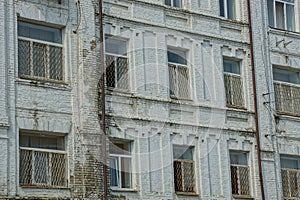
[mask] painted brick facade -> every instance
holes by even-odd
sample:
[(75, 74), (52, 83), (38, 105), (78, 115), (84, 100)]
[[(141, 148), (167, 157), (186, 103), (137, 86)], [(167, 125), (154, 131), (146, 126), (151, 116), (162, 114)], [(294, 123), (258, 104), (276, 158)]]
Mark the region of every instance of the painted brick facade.
[[(130, 143), (130, 165), (129, 174), (130, 186), (109, 187), (109, 199), (206, 199), (262, 199), (261, 195), (258, 168), (254, 105), (247, 4), (247, 0), (235, 1), (235, 20), (220, 17), (220, 0), (194, 0), (182, 1), (181, 8), (165, 5), (165, 0), (105, 0), (104, 5), (104, 34), (107, 39), (123, 41), (126, 45), (126, 53), (118, 56), (126, 59), (127, 65), (121, 77), (115, 77), (116, 84), (126, 80), (126, 87), (106, 87), (107, 150), (111, 155), (107, 162), (108, 166), (112, 166), (113, 160), (112, 149), (122, 142)], [(104, 199), (103, 156), (101, 149), (101, 132), (99, 118), (101, 99), (99, 95), (99, 25), (97, 1), (79, 0), (16, 0), (8, 1), (0, 0), (0, 56), (0, 92), (0, 199)], [(251, 2), (253, 29), (254, 64), (257, 82), (259, 132), (261, 141), (263, 177), (266, 199), (283, 199), (282, 176), (280, 157), (290, 157), (295, 159), (299, 158), (299, 118), (288, 113), (276, 113), (274, 85), (272, 68), (299, 70), (299, 30), (299, 1), (295, 0), (295, 33), (268, 27), (268, 2), (255, 0)], [(18, 21), (27, 22), (62, 29), (63, 63), (63, 81), (53, 81), (20, 77), (18, 59)], [(20, 184), (21, 166), (25, 164), (20, 161), (22, 144), (19, 136), (27, 132), (43, 136), (64, 137), (64, 150), (67, 156), (66, 174), (67, 186), (62, 188), (28, 187)], [(191, 148), (192, 152), (190, 163), (193, 162), (193, 192), (175, 192), (176, 185), (174, 167), (174, 156), (176, 147)], [(248, 195), (233, 195), (230, 154), (246, 153), (249, 191)], [(184, 52), (186, 63), (174, 69), (180, 75), (178, 68), (183, 67), (187, 72), (185, 76), (187, 95), (181, 99), (170, 95), (172, 74), (168, 55), (168, 51)], [(226, 104), (225, 74), (223, 59), (239, 63), (239, 72), (233, 76), (240, 80), (242, 106), (236, 107)], [(114, 180), (113, 170), (108, 170), (108, 184)], [(113, 62), (113, 73), (118, 73), (117, 59)], [(117, 168), (122, 169), (126, 165), (116, 161)], [(126, 174), (122, 174), (116, 180), (124, 181)], [(107, 85), (112, 84), (107, 78)]]

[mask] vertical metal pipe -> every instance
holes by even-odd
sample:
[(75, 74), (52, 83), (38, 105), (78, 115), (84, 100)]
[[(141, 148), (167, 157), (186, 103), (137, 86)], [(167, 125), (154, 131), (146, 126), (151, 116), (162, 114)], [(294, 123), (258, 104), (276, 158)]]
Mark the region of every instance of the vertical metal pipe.
[(105, 110), (105, 73), (104, 52), (104, 45), (103, 24), (103, 15), (102, 10), (103, 4), (102, 0), (99, 0), (99, 29), (100, 35), (99, 33), (100, 43), (100, 66), (101, 78), (100, 82), (101, 88), (101, 105), (102, 109), (101, 113), (102, 129), (102, 152), (103, 158), (102, 162), (103, 166), (103, 174), (104, 194), (104, 199), (106, 200), (108, 196), (108, 192), (107, 169), (107, 159), (106, 138), (106, 131)]
[(254, 58), (253, 39), (252, 26), (251, 11), (251, 7), (250, 0), (247, 0), (248, 14), (249, 31), (250, 41), (250, 47), (251, 67), (252, 75), (253, 89), (254, 99), (255, 119), (256, 137), (257, 147), (258, 165), (259, 173), (259, 177), (261, 192), (262, 200), (265, 200), (265, 195), (263, 181), (262, 170), (261, 153), (260, 134), (259, 130), (258, 111), (258, 102), (256, 88), (256, 80), (255, 71)]

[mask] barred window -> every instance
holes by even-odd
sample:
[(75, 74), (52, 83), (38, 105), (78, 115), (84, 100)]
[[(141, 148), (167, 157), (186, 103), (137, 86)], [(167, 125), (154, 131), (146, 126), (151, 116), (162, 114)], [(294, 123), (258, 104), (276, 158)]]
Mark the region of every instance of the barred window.
[(273, 68), (274, 89), (275, 93), (275, 99), (276, 109), (279, 114), (288, 114), (300, 116), (300, 85), (299, 72), (290, 70), (275, 68)]
[(220, 12), (220, 16), (230, 19), (236, 19), (236, 7), (235, 9), (236, 5), (235, 0), (219, 0)]
[(31, 78), (49, 80), (56, 80), (60, 81), (63, 80), (63, 51), (61, 31), (60, 29), (44, 26), (29, 23), (25, 22), (18, 22), (18, 71), (19, 77), (24, 78)]
[(186, 53), (186, 52), (178, 50), (170, 49), (168, 49), (168, 57), (169, 75), (170, 95), (173, 98), (182, 98), (189, 99), (190, 97), (190, 92), (189, 75), (189, 71), (187, 66)]
[(284, 199), (299, 199), (300, 197), (300, 158), (282, 156), (281, 159), (281, 171), (282, 183), (283, 195)]
[(105, 40), (105, 45), (106, 73), (106, 81), (107, 87), (116, 88), (126, 90), (128, 90), (128, 62), (127, 49), (127, 45), (126, 41), (106, 37)]
[(131, 162), (132, 158), (131, 153), (131, 142), (128, 142), (119, 141), (115, 142), (111, 142), (109, 146), (109, 150), (110, 174), (110, 185), (112, 189), (132, 188), (132, 179)]
[(272, 27), (285, 30), (294, 31), (295, 31), (295, 21), (294, 4), (294, 0), (268, 0), (268, 10), (269, 26)]
[(174, 166), (174, 180), (175, 190), (176, 192), (180, 192), (195, 193), (195, 189), (194, 168), (193, 153), (193, 149), (192, 147), (182, 146), (174, 146), (173, 149), (173, 153), (174, 163), (173, 168)]
[(67, 156), (64, 145), (64, 137), (60, 136), (57, 137), (53, 136), (39, 136), (31, 134), (20, 134), (20, 175), (19, 180), (21, 186), (26, 187), (38, 187), (59, 188), (63, 188), (67, 187)]
[(223, 58), (224, 76), (224, 81), (226, 97), (226, 103), (228, 107), (243, 108), (245, 108), (244, 107), (243, 86), (240, 69), (240, 62), (234, 60), (224, 59)]
[(246, 153), (234, 152), (230, 152), (230, 160), (231, 174), (231, 178), (232, 194), (235, 195), (249, 196), (250, 194), (249, 172), (249, 167), (247, 163), (247, 155)]

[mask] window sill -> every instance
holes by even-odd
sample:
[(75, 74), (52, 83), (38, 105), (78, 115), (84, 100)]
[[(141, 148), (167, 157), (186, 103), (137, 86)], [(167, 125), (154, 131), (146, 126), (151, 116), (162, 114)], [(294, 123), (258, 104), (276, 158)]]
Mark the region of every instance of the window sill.
[(275, 117), (278, 117), (279, 119), (292, 120), (300, 122), (300, 114), (291, 113), (287, 112), (280, 111), (276, 111), (276, 113)]
[(66, 83), (62, 81), (48, 80), (43, 80), (31, 78), (25, 78), (19, 77), (21, 78), (16, 78), (16, 82), (25, 85), (27, 85), (41, 87), (51, 88), (65, 90), (69, 90), (71, 89), (69, 85), (69, 84)]
[(135, 189), (133, 189), (127, 188), (129, 189), (125, 188), (111, 188), (111, 191), (114, 192), (134, 192), (132, 193), (139, 192)]
[(70, 190), (70, 188), (68, 187), (62, 187), (46, 186), (37, 185), (31, 184), (27, 184), (29, 185), (20, 185), (21, 188), (26, 189), (32, 189), (45, 190), (43, 189), (48, 190)]
[(198, 196), (200, 195), (195, 192), (176, 192), (175, 191), (176, 195), (183, 196)]
[(174, 95), (170, 95), (170, 99), (173, 101), (182, 101), (180, 100), (185, 101), (190, 101), (188, 102), (194, 101), (190, 98), (178, 97)]
[(244, 200), (244, 199), (248, 200), (252, 200), (255, 199), (250, 196), (240, 195), (233, 195), (233, 199), (238, 200)]
[(296, 31), (292, 31), (288, 30), (275, 28), (273, 27), (269, 27), (269, 32), (282, 35), (283, 36), (290, 36), (300, 38), (300, 33)]
[(239, 106), (228, 104), (225, 106), (230, 109), (243, 110), (248, 110), (243, 106)]

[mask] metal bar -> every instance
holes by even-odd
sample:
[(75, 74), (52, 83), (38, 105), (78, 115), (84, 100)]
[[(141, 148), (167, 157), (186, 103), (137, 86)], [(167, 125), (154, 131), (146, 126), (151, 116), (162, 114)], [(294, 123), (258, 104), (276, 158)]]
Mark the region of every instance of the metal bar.
[(255, 118), (256, 137), (257, 147), (258, 165), (259, 177), (260, 185), (262, 200), (265, 200), (265, 193), (264, 189), (262, 171), (261, 152), (260, 135), (259, 131), (258, 112), (258, 103), (256, 87), (255, 64), (254, 66), (254, 54), (253, 39), (252, 26), (251, 11), (251, 7), (250, 0), (247, 0), (248, 13), (249, 33), (250, 40), (251, 66), (252, 77), (254, 98)]

